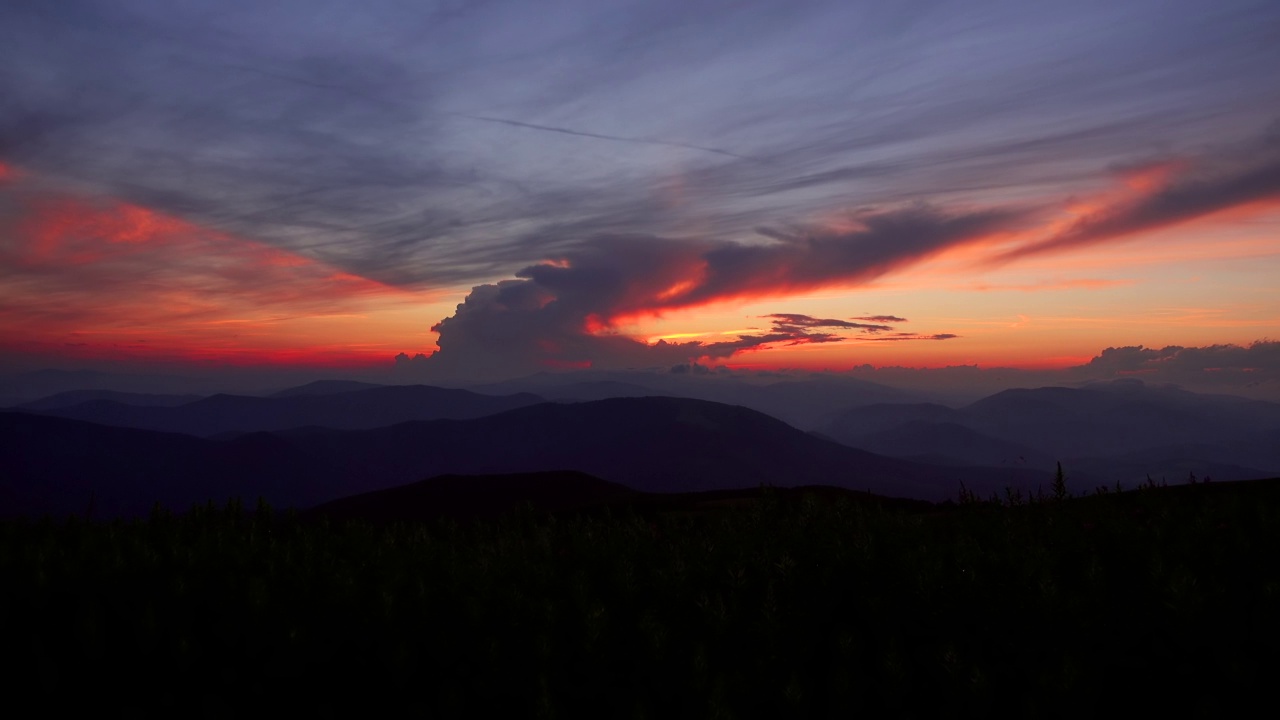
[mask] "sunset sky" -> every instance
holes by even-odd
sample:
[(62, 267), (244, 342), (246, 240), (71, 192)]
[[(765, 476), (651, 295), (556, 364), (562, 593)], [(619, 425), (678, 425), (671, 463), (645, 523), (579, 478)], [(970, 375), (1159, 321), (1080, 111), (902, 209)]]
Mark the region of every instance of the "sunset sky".
[(1280, 2), (982, 2), (577, 1), (345, 2), (14, 0), (0, 7), (0, 371), (54, 367), (298, 367), (353, 371), (414, 364), (422, 378), (494, 380), (546, 370), (668, 367), (692, 361), (741, 369), (977, 366), (1052, 369), (1086, 365), (1108, 348), (1231, 350), (1237, 372), (1280, 373)]

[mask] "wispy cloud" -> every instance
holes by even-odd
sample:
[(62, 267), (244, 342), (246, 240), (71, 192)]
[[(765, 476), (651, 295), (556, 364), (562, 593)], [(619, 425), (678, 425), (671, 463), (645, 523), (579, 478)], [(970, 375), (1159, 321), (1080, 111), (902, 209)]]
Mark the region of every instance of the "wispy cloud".
[[(609, 333), (626, 317), (831, 287), (853, 287), (957, 247), (990, 243), (999, 261), (1074, 249), (1276, 198), (1275, 137), (1243, 149), (1224, 148), (1223, 139), (1248, 137), (1280, 115), (1273, 90), (1280, 49), (1273, 36), (1280, 9), (1275, 3), (1093, 2), (1067, 4), (810, 2), (646, 0), (601, 4), (574, 0), (543, 6), (509, 0), (458, 3), (371, 0), (356, 8), (294, 0), (213, 4), (20, 0), (0, 6), (0, 199), (11, 222), (28, 192), (13, 181), (17, 168), (46, 194), (144, 212), (236, 241), (244, 259), (197, 264), (153, 242), (142, 255), (87, 241), (9, 246), (2, 271), (25, 288), (0, 332), (84, 305), (127, 279), (192, 277), (192, 288), (328, 312), (325, 301), (287, 292), (279, 274), (322, 268), (373, 286), (414, 292), (474, 288), (439, 328), (441, 365), (507, 356), (522, 368), (544, 362), (638, 362), (664, 354), (681, 362), (710, 347), (688, 342), (651, 346)], [(1151, 159), (1185, 161), (1166, 177), (1111, 193), (1069, 224), (1051, 225), (1068, 198), (1093, 197), (1100, 176), (1118, 167), (1121, 181)], [(299, 261), (297, 267), (263, 270), (268, 250)], [(838, 321), (891, 326), (901, 318), (871, 315)], [(56, 274), (38, 260), (45, 251), (58, 259)]]
[(1200, 158), (1197, 164), (1182, 168), (1172, 163), (1155, 166), (1158, 172), (1129, 173), (1124, 189), (1096, 201), (1097, 207), (1049, 237), (1008, 250), (994, 258), (998, 263), (1038, 254), (1075, 249), (1191, 221), (1223, 211), (1266, 202), (1271, 208), (1280, 207), (1280, 132), (1229, 154)]
[[(634, 234), (746, 242), (755, 227), (808, 222), (822, 213), (923, 201), (940, 208), (1016, 195), (1050, 201), (1089, 183), (1099, 167), (1169, 150), (1183, 151), (1272, 120), (1278, 109), (1265, 103), (1280, 53), (1266, 35), (1278, 16), (1273, 8), (1198, 3), (1015, 7), (988, 2), (964, 8), (922, 2), (886, 9), (875, 3), (678, 2), (562, 3), (545, 9), (503, 0), (462, 5), (375, 0), (359, 9), (316, 11), (311, 2), (225, 2), (212, 14), (198, 4), (156, 9), (144, 3), (6, 3), (0, 15), (0, 159), (66, 184), (311, 257), (386, 283), (417, 287), (490, 282), (599, 234)], [(1116, 218), (1070, 237), (1094, 237), (1132, 226)], [(1191, 189), (1165, 202), (1219, 202)], [(1257, 176), (1227, 192), (1240, 193), (1267, 178)]]

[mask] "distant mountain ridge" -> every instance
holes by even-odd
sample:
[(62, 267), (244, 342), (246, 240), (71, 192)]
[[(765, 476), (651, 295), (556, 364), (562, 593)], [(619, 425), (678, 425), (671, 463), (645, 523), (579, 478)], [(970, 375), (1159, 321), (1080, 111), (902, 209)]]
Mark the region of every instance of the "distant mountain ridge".
[(898, 403), (915, 401), (919, 398), (912, 393), (876, 383), (847, 377), (782, 378), (750, 381), (740, 378), (669, 372), (586, 371), (575, 373), (539, 373), (528, 377), (470, 387), (479, 392), (532, 392), (551, 399), (596, 400), (623, 397), (665, 396), (695, 399), (747, 407), (775, 417), (803, 430), (824, 428), (849, 407), (874, 403)]
[(321, 395), (327, 395), (385, 387), (387, 385), (349, 380), (320, 380), (298, 386), (287, 388), (271, 394), (270, 397), (287, 397)]
[(1004, 464), (1023, 457), (1035, 466), (1048, 467), (1056, 459), (1097, 481), (1111, 484), (1118, 480), (1131, 486), (1150, 473), (1155, 477), (1166, 476), (1171, 480), (1211, 474), (1223, 479), (1247, 479), (1280, 473), (1280, 404), (1222, 395), (1201, 395), (1170, 386), (1150, 386), (1131, 380), (1076, 388), (1054, 387), (1005, 390), (958, 409), (934, 405), (870, 405), (851, 409), (824, 430), (827, 435), (853, 447), (897, 457), (927, 457), (936, 462), (963, 464)]
[(339, 429), (366, 429), (415, 420), (446, 419), (470, 419), (542, 402), (543, 398), (530, 394), (499, 396), (483, 395), (464, 390), (417, 386), (380, 386), (371, 388), (324, 394), (301, 392), (268, 398), (218, 394), (176, 407), (142, 407), (101, 400), (45, 410), (43, 414), (115, 426), (166, 432), (177, 432), (205, 437), (234, 432), (271, 432), (306, 426), (321, 426)]
[(121, 392), (109, 390), (73, 390), (59, 393), (16, 405), (18, 409), (37, 411), (59, 410), (88, 402), (103, 400), (136, 407), (176, 407), (202, 399), (202, 395), (179, 395)]
[(1020, 469), (939, 467), (879, 456), (820, 439), (751, 409), (696, 400), (663, 398), (625, 398), (573, 404), (543, 403), (471, 420), (416, 421), (369, 430), (318, 429), (285, 433), (250, 433), (223, 441), (178, 434), (102, 426), (81, 421), (15, 412), (0, 412), (0, 468), (0, 494), (16, 498), (5, 513), (84, 513), (92, 496), (100, 514), (144, 514), (155, 500), (180, 511), (194, 502), (238, 496), (251, 500), (260, 494), (275, 505), (305, 507), (349, 495), (385, 489), (443, 474), (472, 475), (575, 470), (644, 492), (684, 492), (743, 488), (766, 484), (779, 486), (830, 485), (892, 497), (938, 500), (955, 497), (960, 483), (986, 494), (1011, 485), (1029, 491), (1049, 483), (1048, 473)]

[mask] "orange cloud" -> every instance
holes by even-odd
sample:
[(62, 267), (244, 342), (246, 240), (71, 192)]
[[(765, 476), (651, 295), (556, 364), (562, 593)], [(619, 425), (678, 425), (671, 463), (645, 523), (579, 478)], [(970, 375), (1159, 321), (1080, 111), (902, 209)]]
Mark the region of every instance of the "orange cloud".
[(991, 262), (1001, 263), (1043, 253), (1072, 249), (1179, 225), (1221, 213), (1252, 214), (1280, 206), (1280, 157), (1272, 150), (1250, 164), (1227, 171), (1195, 166), (1181, 160), (1147, 165), (1120, 171), (1116, 188), (1096, 197), (1074, 202), (1067, 210), (1070, 218), (1048, 228), (1047, 237), (1017, 246), (995, 255)]

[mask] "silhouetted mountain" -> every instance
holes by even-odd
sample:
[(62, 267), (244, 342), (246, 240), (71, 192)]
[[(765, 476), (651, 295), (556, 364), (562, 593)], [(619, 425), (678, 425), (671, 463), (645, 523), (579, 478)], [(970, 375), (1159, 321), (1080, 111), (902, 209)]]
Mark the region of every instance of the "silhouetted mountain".
[(202, 399), (200, 395), (181, 395), (130, 393), (107, 390), (74, 390), (56, 394), (17, 405), (18, 409), (37, 411), (57, 410), (74, 406), (82, 403), (100, 400), (104, 400), (135, 407), (176, 407)]
[(936, 500), (955, 497), (960, 481), (984, 494), (1012, 485), (1029, 489), (1048, 483), (1049, 474), (1015, 469), (937, 467), (879, 456), (813, 437), (769, 416), (741, 407), (677, 398), (624, 398), (587, 403), (534, 405), (479, 419), (420, 421), (361, 431), (310, 429), (277, 434), (249, 433), (227, 441), (111, 427), (17, 412), (0, 412), (0, 435), (7, 439), (0, 451), (0, 487), (18, 499), (7, 512), (84, 513), (91, 492), (96, 492), (100, 514), (137, 514), (157, 500), (179, 511), (193, 502), (239, 495), (249, 501), (261, 494), (274, 504), (304, 506), (348, 495), (389, 488), (442, 474), (491, 474), (577, 470), (644, 492), (684, 492), (753, 487), (764, 483), (778, 486), (829, 485), (894, 497)]
[(843, 442), (850, 442), (857, 438), (874, 433), (891, 430), (908, 423), (951, 423), (960, 421), (960, 414), (956, 409), (933, 403), (877, 403), (852, 408), (842, 413), (826, 430), (827, 434)]
[(988, 434), (1035, 447), (1059, 457), (1082, 457), (1128, 453), (1173, 444), (1213, 444), (1231, 441), (1244, 433), (1280, 427), (1280, 404), (1196, 394), (1172, 388), (1158, 388), (1127, 383), (1118, 387), (1077, 389), (1056, 387), (1005, 390), (961, 409), (965, 425)]
[(1129, 483), (1150, 473), (1203, 471), (1238, 480), (1280, 471), (1280, 405), (1230, 396), (1197, 394), (1169, 386), (1159, 387), (1128, 380), (1076, 388), (1052, 387), (1002, 391), (957, 410), (931, 405), (877, 405), (852, 408), (828, 428), (828, 433), (845, 444), (899, 457), (927, 457), (934, 462), (955, 463), (991, 462), (993, 454), (1017, 454), (1033, 465), (1060, 459), (1091, 482)]
[(377, 388), (387, 386), (378, 384), (348, 380), (319, 380), (299, 386), (289, 388), (273, 393), (269, 397), (285, 397), (327, 395)]
[(16, 398), (16, 402), (28, 402), (60, 393), (78, 390), (110, 390), (118, 392), (145, 394), (197, 394), (216, 392), (212, 381), (186, 377), (155, 374), (134, 374), (79, 370), (70, 371), (51, 369), (46, 369), (10, 375), (0, 376), (0, 395)]
[(4, 516), (51, 514), (59, 516), (92, 512), (99, 518), (142, 516), (157, 502), (174, 510), (185, 510), (194, 503), (240, 497), (250, 502), (262, 495), (271, 503), (307, 505), (331, 497), (315, 494), (322, 487), (329, 492), (338, 478), (284, 439), (268, 434), (247, 435), (228, 442), (216, 442), (185, 435), (113, 427), (25, 413), (0, 412), (0, 496), (7, 498), (0, 511)]
[(207, 436), (238, 432), (274, 431), (309, 425), (346, 429), (366, 429), (414, 420), (437, 419), (470, 419), (542, 402), (542, 398), (527, 394), (498, 397), (473, 393), (469, 391), (421, 386), (385, 386), (325, 395), (298, 395), (268, 398), (230, 395), (216, 395), (175, 408), (141, 408), (108, 401), (94, 401), (70, 407), (50, 410), (46, 414), (115, 426)]
[(961, 478), (971, 487), (1000, 488), (1045, 480), (1048, 474), (1006, 469), (941, 468), (882, 457), (819, 439), (766, 415), (743, 407), (679, 398), (653, 397), (611, 399), (587, 403), (535, 405), (467, 422), (441, 421), (405, 424), (356, 433), (315, 433), (291, 436), (296, 443), (335, 467), (355, 457), (359, 465), (351, 469), (383, 485), (352, 489), (367, 490), (394, 485), (390, 478), (414, 479), (439, 474), (485, 474), (574, 469), (650, 493), (749, 487), (764, 483), (785, 486), (827, 484), (891, 496), (934, 500), (954, 496)]
[(633, 383), (613, 381), (596, 381), (594, 382), (584, 382), (546, 388), (541, 394), (549, 399), (555, 400), (578, 401), (590, 401), (621, 397), (638, 397), (659, 396), (667, 394), (654, 389)]
[(471, 387), (480, 392), (533, 392), (548, 398), (586, 400), (622, 397), (665, 396), (698, 399), (750, 408), (773, 416), (805, 430), (826, 427), (848, 407), (883, 402), (907, 402), (917, 398), (907, 392), (855, 378), (833, 376), (804, 379), (765, 380), (683, 373), (666, 373), (605, 371), (572, 373), (539, 373), (525, 378)]
[(895, 427), (858, 436), (847, 443), (851, 446), (886, 456), (912, 458), (948, 465), (1019, 466), (1045, 469), (1054, 466), (1054, 458), (1027, 446), (991, 437), (955, 423), (912, 420)]

